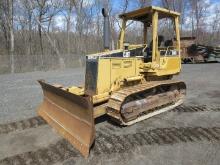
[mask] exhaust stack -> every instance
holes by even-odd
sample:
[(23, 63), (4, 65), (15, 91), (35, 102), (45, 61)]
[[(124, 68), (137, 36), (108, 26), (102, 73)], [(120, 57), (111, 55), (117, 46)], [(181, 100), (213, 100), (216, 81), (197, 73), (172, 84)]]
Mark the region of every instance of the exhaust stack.
[(103, 37), (104, 49), (107, 50), (109, 50), (110, 46), (110, 25), (109, 16), (106, 10), (103, 8), (102, 10), (102, 14), (104, 18), (104, 23), (103, 34), (104, 32)]

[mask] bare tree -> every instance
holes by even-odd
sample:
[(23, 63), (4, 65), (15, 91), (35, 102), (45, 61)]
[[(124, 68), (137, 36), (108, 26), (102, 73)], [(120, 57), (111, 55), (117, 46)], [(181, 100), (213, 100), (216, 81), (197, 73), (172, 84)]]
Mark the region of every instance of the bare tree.
[(14, 59), (14, 36), (13, 21), (13, 0), (8, 0), (8, 24), (10, 36), (10, 49), (9, 51), (10, 55), (11, 69), (11, 73), (14, 73), (15, 72)]
[(142, 7), (148, 6), (152, 5), (152, 0), (138, 0), (139, 6)]
[[(45, 6), (49, 5), (45, 3), (48, 1), (46, 0), (41, 0), (42, 4), (39, 3), (41, 1), (39, 0), (38, 0), (38, 5), (40, 5), (39, 17), (38, 18), (34, 15), (35, 20), (37, 23), (38, 27), (38, 31), (40, 39), (41, 51), (41, 66), (44, 66), (43, 57), (43, 46), (42, 33), (43, 31), (46, 35), (48, 41), (52, 47), (55, 53), (58, 55), (59, 59), (60, 68), (64, 68), (65, 67), (65, 63), (63, 58), (60, 54), (58, 48), (56, 46), (56, 42), (53, 42), (50, 36), (49, 35), (48, 30), (46, 31), (43, 25), (43, 23), (47, 22), (49, 17), (50, 20), (51, 16), (52, 15), (54, 16), (56, 14), (49, 14), (51, 15), (48, 17), (44, 17), (46, 14), (48, 9)], [(29, 3), (32, 7), (32, 5), (29, 0)], [(53, 4), (51, 1), (49, 4)]]
[(218, 6), (217, 5), (214, 9), (213, 19), (210, 24), (211, 26), (210, 28), (211, 32), (209, 40), (210, 43), (208, 44), (212, 43), (216, 45), (214, 46), (219, 45), (220, 45), (220, 40), (219, 42), (220, 34), (220, 7)]
[(27, 33), (22, 32), (20, 33), (25, 33), (21, 35), (24, 35), (24, 43), (27, 45), (25, 50), (28, 50), (24, 53), (30, 55), (34, 54), (33, 53), (32, 44), (33, 46), (32, 36), (33, 30), (32, 32), (33, 24), (33, 14), (34, 8), (31, 7), (28, 1), (30, 0), (17, 0), (15, 3), (16, 6), (15, 11), (16, 12), (20, 14), (14, 15), (14, 20), (19, 22), (16, 22), (16, 24), (20, 24), (18, 25), (24, 28), (20, 29), (24, 31)]
[(184, 25), (185, 16), (187, 8), (186, 9), (188, 2), (184, 0), (161, 0), (162, 6), (170, 10), (173, 10), (179, 12), (181, 15), (180, 24), (181, 22), (181, 32), (182, 34), (183, 23)]
[[(108, 10), (110, 17), (111, 43), (111, 48), (114, 49), (117, 43), (120, 26), (118, 14), (130, 11), (136, 8), (147, 6), (156, 1), (150, 0), (123, 0), (119, 1), (109, 0), (94, 0), (90, 1), (86, 0), (1, 0), (0, 4), (0, 55), (8, 55), (7, 63), (11, 62), (8, 68), (11, 72), (23, 70), (27, 65), (34, 66), (28, 68), (41, 69), (45, 69), (69, 66), (78, 62), (76, 59), (81, 57), (82, 54), (97, 52), (103, 49), (102, 38), (103, 18), (101, 14), (101, 10), (104, 6)], [(159, 0), (159, 5), (169, 9), (177, 11), (181, 13), (181, 35), (190, 35), (191, 31), (193, 36), (196, 36), (199, 43), (208, 43), (213, 44), (218, 42), (220, 35), (220, 12), (219, 7), (214, 8), (210, 8), (206, 0)], [(142, 42), (141, 38), (142, 34), (141, 25), (135, 24), (128, 22), (127, 25), (129, 27), (126, 33), (126, 38), (131, 42)], [(160, 28), (165, 36), (170, 36), (169, 30), (172, 24), (168, 23)]]
[(211, 4), (209, 4), (204, 0), (190, 0), (191, 9), (192, 17), (192, 27), (193, 31), (192, 29), (193, 32), (195, 28), (195, 34), (197, 38), (197, 41), (201, 39), (203, 35), (201, 34), (202, 32), (201, 26), (208, 13), (207, 10), (210, 5)]
[(5, 33), (6, 46), (8, 50), (8, 54), (10, 55), (10, 63), (11, 73), (13, 73), (15, 72), (14, 59), (14, 37), (13, 20), (13, 0), (7, 0), (5, 1), (1, 1), (0, 5), (1, 15), (1, 24), (2, 28)]
[(65, 3), (65, 8), (66, 14), (63, 14), (66, 20), (66, 30), (67, 34), (66, 32), (67, 40), (67, 53), (69, 56), (70, 52), (70, 38), (71, 22), (71, 18), (73, 14), (74, 4), (74, 0), (66, 0)]

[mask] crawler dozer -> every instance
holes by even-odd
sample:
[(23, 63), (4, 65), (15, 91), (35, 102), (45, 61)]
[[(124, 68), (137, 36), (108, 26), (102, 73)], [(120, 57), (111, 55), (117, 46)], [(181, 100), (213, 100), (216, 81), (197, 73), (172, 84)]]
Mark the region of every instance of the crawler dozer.
[[(106, 114), (114, 121), (120, 125), (128, 126), (172, 109), (182, 103), (186, 92), (186, 86), (184, 82), (180, 81), (172, 80), (173, 75), (179, 74), (181, 69), (180, 42), (179, 21), (180, 13), (157, 7), (151, 6), (119, 15), (121, 22), (121, 31), (119, 35), (118, 46), (117, 50), (109, 50), (110, 43), (109, 38), (109, 16), (105, 9), (101, 10), (104, 17), (104, 45), (105, 51), (96, 54), (86, 55), (85, 83), (83, 87), (78, 87), (74, 86), (68, 87), (64, 87), (60, 85), (52, 85), (47, 83), (43, 80), (38, 80), (43, 90), (44, 97), (43, 101), (38, 110), (39, 115), (41, 116), (65, 138), (77, 149), (81, 152), (83, 156), (88, 157), (90, 149), (95, 139), (95, 127), (94, 120), (99, 117)], [(175, 47), (167, 46), (163, 47), (160, 45), (162, 37), (158, 35), (158, 22), (163, 19), (170, 19), (173, 23), (173, 33), (176, 37), (177, 43)], [(143, 24), (143, 40), (142, 44), (132, 44), (125, 42), (126, 34), (126, 29), (129, 21), (137, 21)], [(149, 43), (148, 36), (152, 36)], [(148, 32), (151, 30), (151, 34)]]

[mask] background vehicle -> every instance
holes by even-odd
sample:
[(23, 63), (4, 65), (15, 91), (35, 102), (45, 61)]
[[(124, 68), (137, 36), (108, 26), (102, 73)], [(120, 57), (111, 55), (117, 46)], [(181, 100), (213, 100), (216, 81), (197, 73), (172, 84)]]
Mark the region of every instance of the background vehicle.
[[(212, 46), (208, 46), (199, 44), (196, 44), (195, 40), (197, 39), (194, 37), (182, 37), (180, 38), (181, 42), (181, 52), (182, 62), (185, 63), (208, 63), (218, 62), (218, 60), (217, 58), (219, 53), (219, 49)], [(175, 46), (176, 42), (174, 39), (174, 44)]]

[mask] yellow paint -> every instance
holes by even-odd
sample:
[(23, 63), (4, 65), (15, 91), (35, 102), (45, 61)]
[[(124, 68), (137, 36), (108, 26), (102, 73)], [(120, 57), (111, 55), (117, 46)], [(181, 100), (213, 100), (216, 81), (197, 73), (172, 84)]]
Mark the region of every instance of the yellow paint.
[[(143, 80), (146, 81), (148, 76), (158, 77), (165, 76), (174, 75), (179, 73), (181, 68), (180, 47), (179, 17), (179, 13), (175, 12), (169, 10), (156, 7), (148, 7), (119, 16), (122, 18), (122, 26), (118, 42), (118, 50), (108, 51), (90, 55), (87, 57), (98, 61), (97, 77), (96, 88), (94, 92), (93, 99), (94, 104), (105, 102), (107, 102), (112, 92), (119, 90), (130, 83), (136, 82), (137, 83), (142, 83)], [(109, 55), (119, 53), (123, 53), (125, 37), (126, 26), (126, 22), (130, 19), (132, 20), (137, 18), (138, 16), (142, 16), (146, 15), (146, 12), (150, 16), (152, 24), (152, 34), (153, 38), (152, 53), (152, 62), (144, 62), (143, 58), (139, 57), (112, 57)], [(169, 49), (178, 52), (176, 55), (168, 56), (169, 55), (161, 56), (159, 51), (168, 49), (169, 48), (158, 48), (158, 21), (161, 16), (173, 17), (175, 27), (173, 32), (176, 34), (177, 42), (177, 46)], [(133, 45), (129, 45), (129, 50), (140, 48), (144, 49), (147, 45), (147, 22), (142, 22), (144, 23), (143, 34), (143, 44)], [(68, 91), (78, 95), (84, 95), (84, 88), (72, 87), (67, 89)], [(101, 109), (96, 109), (94, 113), (96, 117), (99, 116), (106, 112), (101, 106)]]
[(138, 76), (134, 77), (130, 77), (124, 79), (128, 82), (139, 81), (143, 79), (143, 76)]
[(110, 96), (109, 92), (104, 93), (98, 94), (93, 96), (93, 103), (95, 104), (103, 102), (109, 99), (109, 95)]
[(126, 26), (126, 22), (128, 22), (124, 19), (122, 19), (122, 25), (120, 34), (118, 44), (119, 42), (119, 46), (118, 49), (123, 49), (124, 47), (125, 34)]
[(139, 62), (140, 64), (140, 59), (136, 58), (100, 58), (98, 61), (99, 66), (98, 71), (97, 91), (97, 95), (108, 92), (114, 91), (120, 88), (126, 78), (130, 78), (139, 76), (140, 74), (138, 70)]
[(150, 15), (151, 14), (155, 11), (159, 12), (159, 13), (165, 17), (174, 16), (180, 16), (180, 13), (166, 9), (158, 7), (153, 6), (150, 6), (146, 7), (133, 11), (119, 15), (120, 18), (123, 18), (129, 20), (133, 20), (133, 19), (146, 14)]
[(153, 40), (152, 55), (152, 62), (157, 63), (155, 64), (159, 64), (158, 48), (158, 12), (154, 12), (152, 16), (152, 20), (153, 32), (153, 37), (152, 35), (153, 39), (151, 40)]
[(110, 70), (110, 60), (108, 59), (101, 59), (99, 60), (98, 61), (98, 70), (97, 87), (98, 87), (96, 92), (97, 94), (109, 92), (110, 86), (111, 85), (110, 78), (111, 71)]
[(84, 93), (84, 88), (83, 87), (79, 87), (73, 86), (68, 88), (67, 87), (67, 91), (68, 91), (74, 94), (79, 95), (83, 95)]

